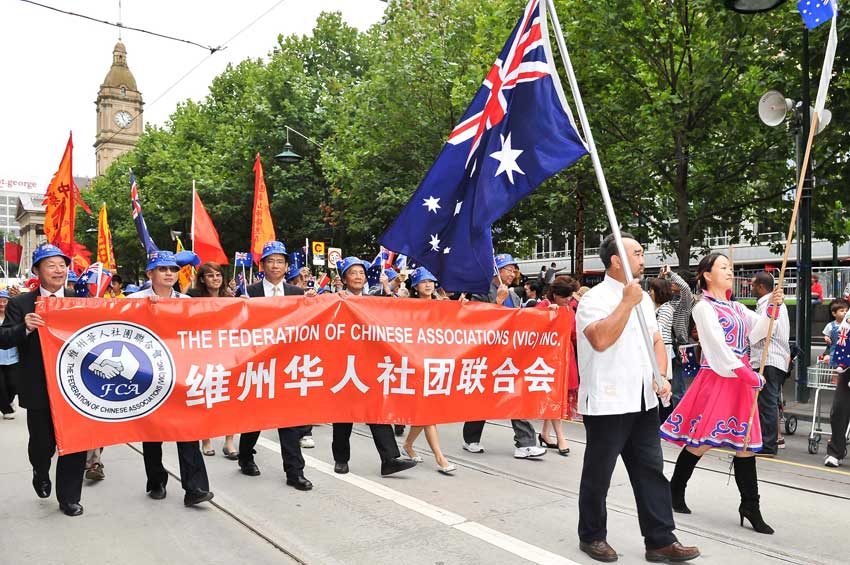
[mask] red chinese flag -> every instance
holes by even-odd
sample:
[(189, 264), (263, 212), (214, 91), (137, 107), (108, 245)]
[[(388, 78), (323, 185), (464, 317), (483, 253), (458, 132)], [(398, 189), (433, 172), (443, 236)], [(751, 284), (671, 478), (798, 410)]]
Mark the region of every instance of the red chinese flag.
[(259, 153), (257, 153), (254, 167), (255, 177), (255, 186), (254, 203), (252, 219), (251, 251), (254, 262), (259, 264), (263, 246), (268, 242), (276, 239), (275, 232), (270, 212), (267, 190), (264, 178), (262, 166)]
[(66, 253), (71, 252), (75, 223), (75, 210), (74, 185), (72, 169), (72, 156), (73, 148), (72, 137), (69, 133), (69, 138), (58, 169), (54, 175), (46, 192), (43, 203), (46, 207), (44, 225), (44, 230), (47, 241), (59, 247)]
[(6, 241), (4, 245), (4, 256), (6, 261), (11, 263), (20, 264), (21, 257), (22, 253), (22, 246), (15, 242)]
[(223, 265), (228, 263), (228, 259), (221, 245), (218, 233), (197, 192), (194, 187), (193, 182), (193, 214), (191, 235), (193, 243), (193, 250), (198, 256), (202, 262), (212, 261)]

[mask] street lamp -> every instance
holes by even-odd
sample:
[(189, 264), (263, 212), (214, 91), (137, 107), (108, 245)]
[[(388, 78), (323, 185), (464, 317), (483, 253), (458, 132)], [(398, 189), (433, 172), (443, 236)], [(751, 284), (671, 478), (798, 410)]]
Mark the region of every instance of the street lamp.
[[(811, 200), (813, 182), (811, 160), (804, 171), (800, 171), (797, 178), (803, 177), (803, 192), (800, 204), (797, 228), (797, 239), (796, 342), (800, 350), (797, 362), (797, 401), (808, 402), (809, 392), (806, 383), (811, 354), (811, 249), (812, 227)], [(799, 134), (802, 139), (808, 139), (810, 126), (810, 86), (809, 63), (808, 28), (804, 26), (802, 37), (801, 81), (800, 122)], [(725, 0), (726, 7), (737, 12), (746, 14), (768, 11), (782, 4), (785, 0)]]
[(304, 157), (294, 152), (293, 147), (289, 140), (289, 133), (290, 131), (298, 135), (304, 139), (322, 148), (322, 144), (292, 128), (285, 125), (286, 135), (286, 142), (282, 152), (274, 156), (274, 158), (277, 162), (282, 164), (293, 163), (301, 161)]
[(785, 0), (725, 0), (726, 7), (738, 13), (750, 14), (770, 11), (785, 2)]

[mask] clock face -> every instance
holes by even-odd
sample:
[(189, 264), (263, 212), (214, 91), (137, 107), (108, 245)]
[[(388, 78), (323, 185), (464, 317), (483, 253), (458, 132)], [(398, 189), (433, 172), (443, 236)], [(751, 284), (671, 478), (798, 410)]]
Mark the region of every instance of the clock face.
[(115, 114), (114, 119), (115, 123), (119, 127), (123, 129), (128, 127), (132, 121), (131, 115), (125, 111), (120, 111)]

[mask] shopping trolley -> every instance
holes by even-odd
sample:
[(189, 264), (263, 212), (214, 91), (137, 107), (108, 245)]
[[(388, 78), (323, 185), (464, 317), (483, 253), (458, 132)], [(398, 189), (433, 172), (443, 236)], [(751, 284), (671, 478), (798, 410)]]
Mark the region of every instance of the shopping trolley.
[(819, 451), (819, 446), (824, 435), (830, 436), (833, 432), (823, 430), (823, 420), (829, 418), (821, 418), (821, 391), (828, 390), (836, 391), (837, 383), (837, 374), (835, 370), (830, 368), (819, 359), (815, 366), (807, 368), (807, 387), (815, 390), (815, 394), (813, 404), (812, 428), (809, 436), (808, 451), (811, 454), (815, 454)]

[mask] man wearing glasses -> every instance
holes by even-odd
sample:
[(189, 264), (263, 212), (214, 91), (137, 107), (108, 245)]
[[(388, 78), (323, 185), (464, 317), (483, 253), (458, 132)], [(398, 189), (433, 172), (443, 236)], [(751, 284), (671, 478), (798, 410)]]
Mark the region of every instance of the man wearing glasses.
[[(209, 491), (209, 483), (204, 461), (197, 441), (177, 442), (181, 482), (185, 493), (184, 506), (192, 506), (213, 499), (213, 493)], [(126, 298), (150, 298), (153, 303), (162, 298), (188, 298), (188, 296), (175, 291), (173, 287), (177, 281), (179, 269), (174, 253), (167, 251), (157, 251), (148, 255), (146, 273), (151, 283), (149, 288), (131, 294)], [(147, 480), (146, 490), (152, 499), (159, 500), (166, 498), (166, 486), (168, 475), (162, 463), (162, 442), (143, 442), (143, 455)]]
[[(249, 297), (267, 297), (305, 295), (304, 289), (288, 284), (284, 281), (288, 264), (288, 254), (283, 243), (279, 241), (269, 241), (262, 249), (261, 261), (264, 274), (263, 280), (248, 286), (246, 290)], [(300, 440), (305, 431), (303, 426), (278, 428), (284, 471), (287, 477), (286, 484), (302, 491), (307, 491), (313, 488), (311, 481), (307, 480), (304, 475), (305, 462), (301, 451)], [(255, 447), (261, 431), (241, 433), (239, 447), (239, 465), (242, 473), (249, 476), (257, 476), (261, 473), (254, 459)]]
[[(499, 254), (494, 257), (495, 266), (499, 273), (491, 280), (490, 290), (488, 296), (472, 294), (471, 300), (497, 304), (504, 307), (517, 308), (521, 307), (521, 300), (514, 290), (510, 286), (519, 274), (518, 265), (510, 254)], [(514, 457), (519, 459), (536, 458), (545, 455), (546, 449), (536, 445), (536, 440), (534, 427), (529, 421), (515, 419), (511, 421), (515, 434), (515, 446)], [(485, 421), (465, 422), (463, 429), (463, 449), (472, 453), (480, 453), (484, 451), (480, 441)]]

